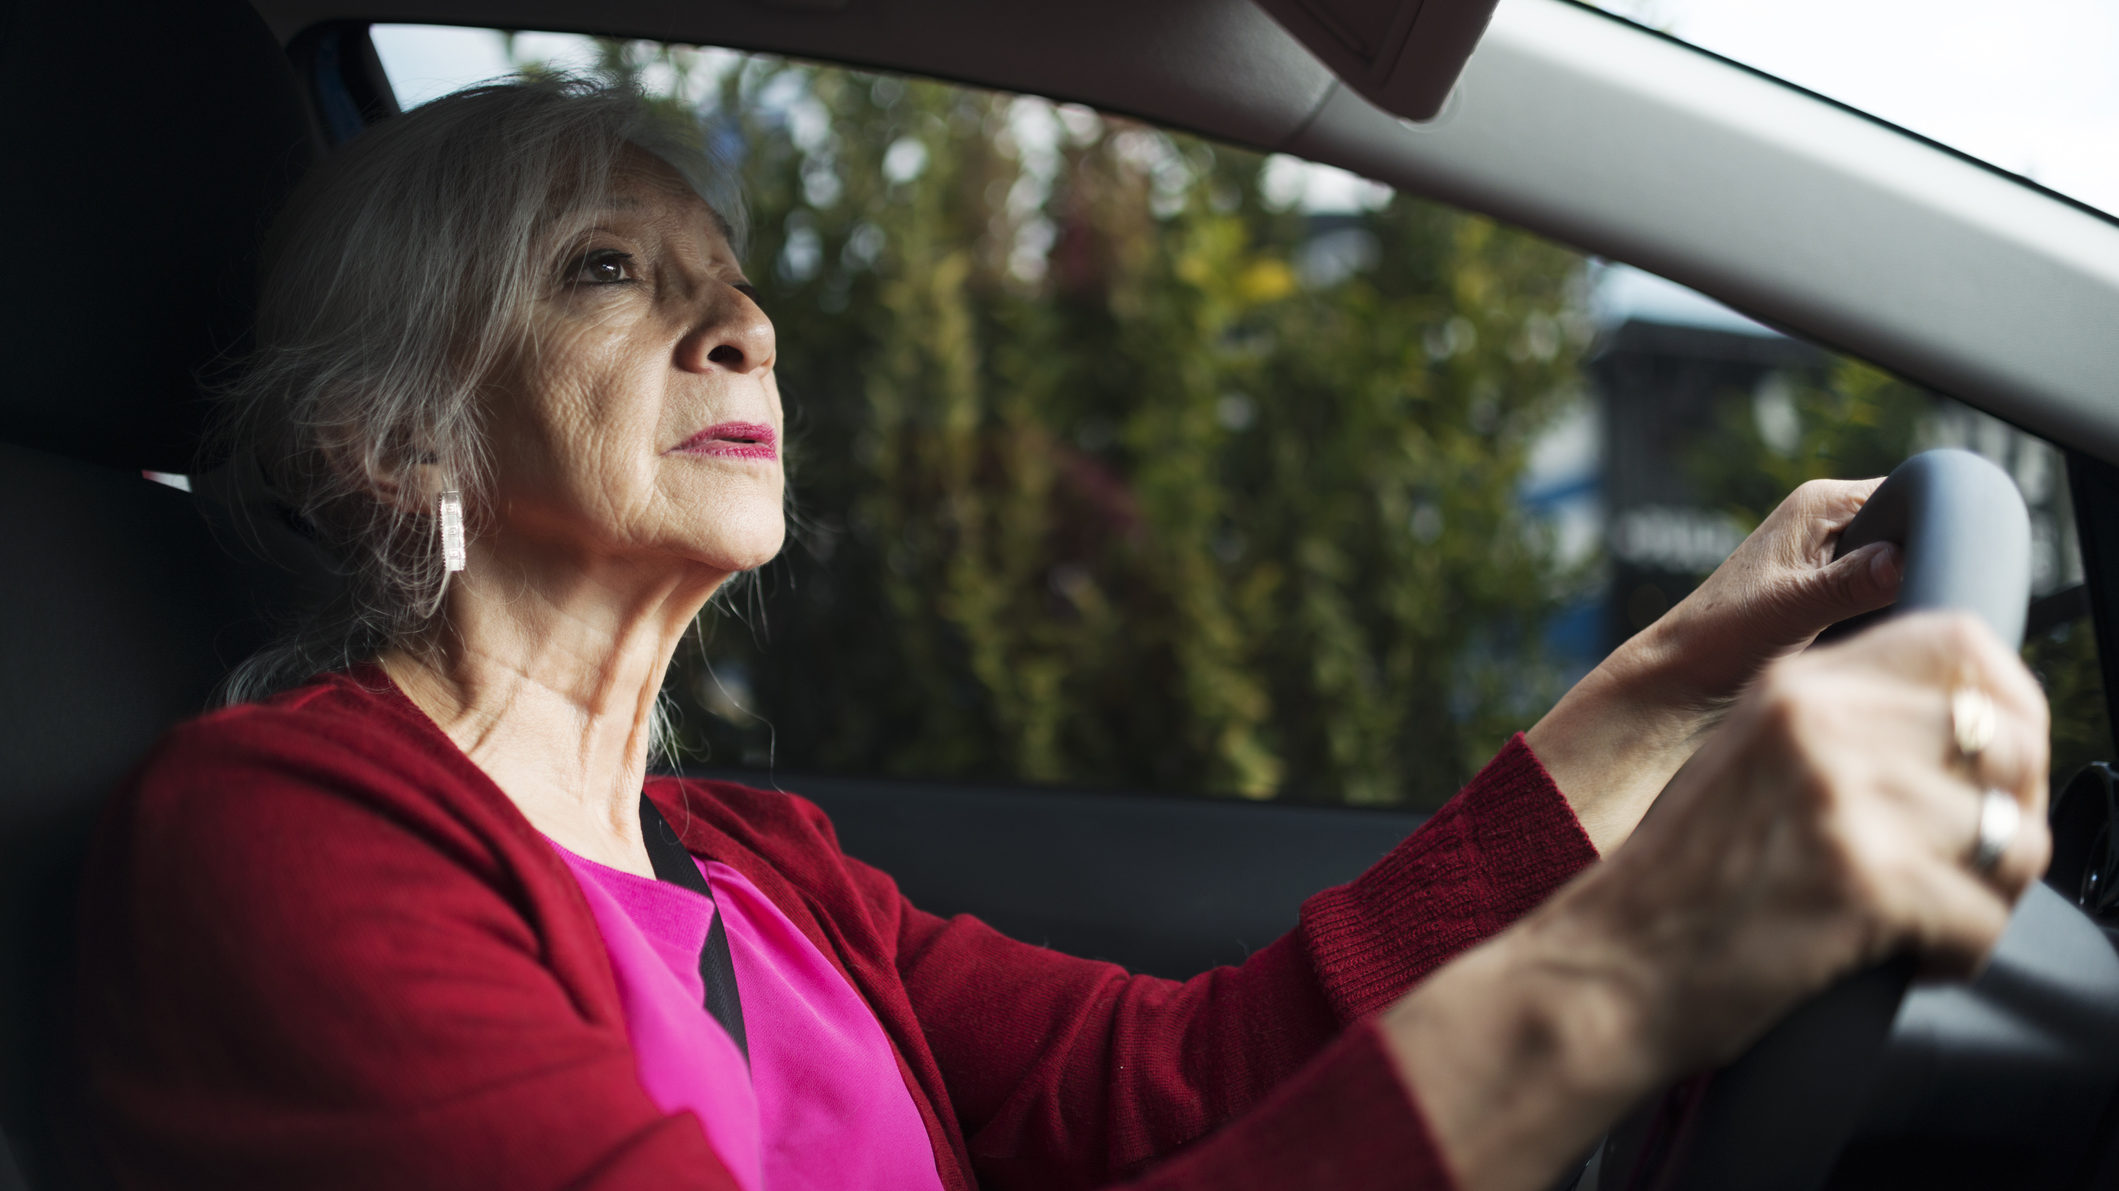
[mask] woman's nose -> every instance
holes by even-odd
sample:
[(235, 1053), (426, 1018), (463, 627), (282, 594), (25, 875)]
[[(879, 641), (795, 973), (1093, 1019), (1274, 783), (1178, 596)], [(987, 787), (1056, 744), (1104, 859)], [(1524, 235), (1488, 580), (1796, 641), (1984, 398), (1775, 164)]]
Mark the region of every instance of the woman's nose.
[(710, 308), (678, 347), (677, 364), (687, 371), (701, 372), (720, 370), (742, 374), (768, 370), (774, 362), (776, 349), (775, 332), (769, 319), (756, 304), (735, 288), (723, 286), (712, 302)]

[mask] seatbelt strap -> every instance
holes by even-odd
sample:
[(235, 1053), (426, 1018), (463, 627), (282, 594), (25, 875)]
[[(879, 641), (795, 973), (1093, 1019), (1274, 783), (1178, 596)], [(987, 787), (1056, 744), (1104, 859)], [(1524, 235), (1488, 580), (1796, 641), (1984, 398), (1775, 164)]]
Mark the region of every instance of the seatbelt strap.
[[(747, 1063), (750, 1059), (744, 1020), (722, 913), (718, 907), (701, 951), (699, 964), (704, 990), (704, 1008), (722, 1025)], [(643, 837), (657, 879), (688, 888), (713, 900), (713, 895), (697, 863), (650, 798), (643, 792), (640, 802)]]

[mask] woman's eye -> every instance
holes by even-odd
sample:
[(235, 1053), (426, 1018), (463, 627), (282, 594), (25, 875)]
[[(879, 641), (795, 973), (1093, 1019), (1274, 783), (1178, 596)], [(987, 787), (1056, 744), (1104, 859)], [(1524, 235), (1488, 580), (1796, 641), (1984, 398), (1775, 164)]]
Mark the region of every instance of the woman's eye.
[(763, 297), (759, 290), (753, 285), (747, 282), (733, 283), (732, 288), (747, 298), (762, 311), (763, 307)]
[(631, 270), (632, 254), (614, 250), (593, 250), (576, 259), (569, 267), (566, 280), (572, 283), (603, 285), (620, 283), (633, 280)]

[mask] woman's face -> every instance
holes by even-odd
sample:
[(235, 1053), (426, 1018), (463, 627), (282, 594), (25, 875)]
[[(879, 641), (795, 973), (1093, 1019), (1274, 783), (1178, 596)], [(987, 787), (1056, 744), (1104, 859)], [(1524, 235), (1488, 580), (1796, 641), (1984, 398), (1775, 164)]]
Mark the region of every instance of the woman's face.
[(783, 539), (781, 436), (784, 416), (774, 376), (775, 338), (715, 213), (664, 162), (632, 150), (617, 173), (608, 206), (582, 213), (541, 247), (543, 273), (522, 357), (498, 379), (489, 413), (493, 449), (492, 548), (578, 564), (611, 557), (675, 568), (694, 563), (723, 573), (755, 568), (777, 554)]

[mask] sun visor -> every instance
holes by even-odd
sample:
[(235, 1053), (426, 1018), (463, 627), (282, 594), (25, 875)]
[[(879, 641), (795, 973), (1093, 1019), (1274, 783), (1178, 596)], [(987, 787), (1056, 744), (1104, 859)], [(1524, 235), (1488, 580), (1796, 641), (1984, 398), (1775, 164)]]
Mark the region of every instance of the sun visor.
[(1486, 28), (1498, 0), (1257, 0), (1258, 4), (1355, 90), (1387, 111), (1414, 120), (1431, 120), (1439, 111)]

